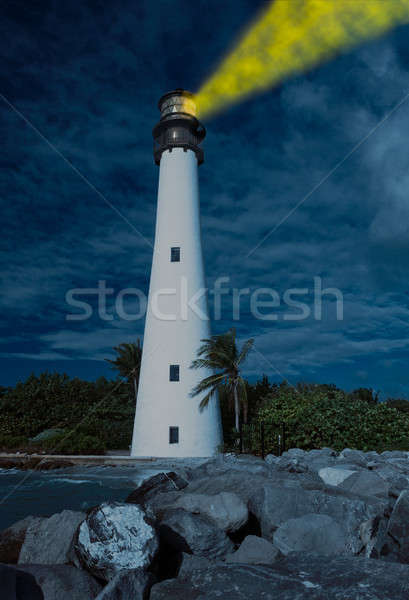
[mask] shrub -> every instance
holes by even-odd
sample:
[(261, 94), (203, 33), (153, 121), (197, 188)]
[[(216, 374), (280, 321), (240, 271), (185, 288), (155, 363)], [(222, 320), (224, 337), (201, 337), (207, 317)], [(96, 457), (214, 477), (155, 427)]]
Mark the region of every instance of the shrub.
[(28, 444), (28, 440), (25, 436), (11, 435), (4, 434), (0, 436), (0, 451), (17, 451), (22, 450), (26, 448)]
[(45, 440), (41, 443), (41, 450), (52, 454), (79, 455), (101, 455), (105, 453), (106, 447), (102, 440), (95, 436), (87, 435), (74, 431), (73, 433), (61, 434)]
[(266, 397), (263, 405), (258, 414), (258, 422), (264, 421), (266, 439), (270, 439), (278, 424), (285, 423), (287, 432), (287, 447), (299, 447), (307, 450), (327, 446), (339, 450), (349, 447), (366, 451), (371, 450), (381, 451), (396, 449), (409, 449), (409, 416), (381, 402), (374, 404), (347, 394), (333, 387), (313, 385), (298, 385), (295, 389), (287, 384), (282, 384)]

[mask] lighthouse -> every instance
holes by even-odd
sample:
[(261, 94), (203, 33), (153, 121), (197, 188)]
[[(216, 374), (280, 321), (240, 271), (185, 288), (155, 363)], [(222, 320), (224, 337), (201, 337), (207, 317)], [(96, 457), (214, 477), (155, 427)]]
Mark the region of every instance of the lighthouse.
[(163, 96), (159, 102), (160, 120), (153, 130), (155, 163), (159, 166), (159, 181), (155, 237), (137, 402), (136, 407), (131, 456), (146, 457), (208, 457), (216, 454), (222, 443), (222, 430), (218, 398), (214, 396), (203, 410), (199, 408), (201, 396), (191, 398), (190, 393), (200, 380), (212, 373), (205, 369), (194, 370), (189, 368), (203, 339), (210, 337), (210, 330), (201, 242), (198, 177), (198, 166), (203, 162), (204, 156), (200, 145), (205, 136), (205, 130), (196, 117), (196, 106), (191, 93), (178, 89)]

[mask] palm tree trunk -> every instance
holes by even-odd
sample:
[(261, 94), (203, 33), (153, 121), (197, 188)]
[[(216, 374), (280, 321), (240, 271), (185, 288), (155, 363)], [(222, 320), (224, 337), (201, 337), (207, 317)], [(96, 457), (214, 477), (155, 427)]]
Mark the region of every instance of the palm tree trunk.
[(134, 388), (135, 398), (135, 404), (137, 400), (137, 382), (136, 377), (133, 377)]
[(237, 387), (238, 386), (234, 385), (234, 398), (235, 418), (235, 428), (238, 433), (240, 426), (240, 409), (238, 396)]

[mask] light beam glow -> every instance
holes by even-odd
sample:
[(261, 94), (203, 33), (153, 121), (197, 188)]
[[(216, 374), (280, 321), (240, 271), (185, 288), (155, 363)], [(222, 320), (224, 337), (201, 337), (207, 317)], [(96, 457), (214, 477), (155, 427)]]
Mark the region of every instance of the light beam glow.
[(288, 77), (305, 71), (364, 41), (376, 38), (397, 25), (409, 22), (409, 0), (274, 0), (268, 7), (243, 35), (236, 46), (221, 63), (217, 69), (203, 85), (196, 95), (195, 99), (200, 117), (208, 117), (235, 103), (255, 93), (264, 91), (278, 84)]

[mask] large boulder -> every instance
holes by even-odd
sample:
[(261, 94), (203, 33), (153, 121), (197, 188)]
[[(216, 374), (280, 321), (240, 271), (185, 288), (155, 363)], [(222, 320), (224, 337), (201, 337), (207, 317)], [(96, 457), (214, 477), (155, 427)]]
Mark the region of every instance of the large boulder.
[(275, 563), (271, 567), (256, 565), (219, 565), (191, 572), (183, 577), (164, 581), (152, 587), (150, 600), (180, 600), (181, 598), (215, 600), (222, 598), (242, 598), (248, 600), (270, 599), (291, 600), (344, 600), (348, 599), (365, 600), (407, 600), (409, 592), (409, 566), (357, 557), (323, 557), (299, 553), (295, 553)]
[(339, 454), (339, 459), (356, 465), (363, 468), (367, 468), (368, 460), (364, 452), (359, 450), (346, 448)]
[(280, 552), (277, 547), (276, 547), (268, 541), (260, 537), (252, 535), (248, 535), (243, 541), (237, 551), (226, 556), (225, 563), (243, 563), (248, 564), (271, 565), (280, 557)]
[[(44, 600), (91, 600), (95, 598), (101, 589), (101, 585), (88, 573), (70, 565), (19, 565), (17, 569), (30, 574), (34, 577), (36, 582), (41, 589)], [(32, 600), (32, 596), (24, 596), (24, 600), (28, 599)]]
[(95, 600), (146, 600), (149, 595), (149, 591), (152, 584), (152, 575), (146, 572), (142, 569), (135, 569), (137, 570), (122, 571), (115, 576), (100, 593)]
[(394, 506), (388, 525), (387, 532), (398, 545), (398, 559), (402, 562), (409, 563), (409, 490), (403, 490), (399, 496)]
[(269, 467), (263, 459), (254, 455), (244, 454), (234, 455), (236, 454), (221, 454), (216, 457), (208, 460), (193, 471), (193, 478), (196, 479), (206, 477), (213, 477), (228, 472), (236, 471), (240, 473), (244, 476), (252, 476), (257, 475), (267, 477), (269, 476)]
[(339, 488), (364, 496), (373, 496), (388, 497), (389, 487), (390, 487), (384, 479), (379, 476), (375, 471), (362, 470), (352, 474), (346, 478), (339, 484)]
[(73, 540), (79, 525), (85, 518), (86, 513), (68, 510), (65, 510), (60, 513), (54, 514), (50, 518), (46, 518), (33, 522), (27, 529), (24, 541), (20, 553), (18, 564), (67, 564), (74, 561), (73, 544)]
[(193, 514), (182, 509), (168, 509), (164, 511), (161, 520), (159, 530), (162, 540), (177, 552), (182, 552), (189, 553), (208, 558), (219, 558), (233, 550), (233, 543), (222, 530), (217, 527), (214, 522), (207, 517), (197, 514)]
[[(182, 552), (181, 555), (181, 563), (179, 568), (178, 577), (185, 577), (190, 573), (195, 570), (207, 568), (216, 564), (216, 561), (212, 561), (211, 559), (201, 556), (199, 556)], [(217, 564), (221, 564), (218, 561)]]
[(193, 493), (185, 493), (180, 495), (174, 504), (174, 508), (181, 508), (188, 512), (199, 514), (206, 516), (210, 519), (221, 529), (227, 532), (233, 532), (245, 525), (248, 519), (248, 510), (247, 506), (240, 497), (233, 493), (229, 492), (221, 492), (218, 494), (212, 495)]
[(255, 475), (249, 477), (237, 470), (232, 470), (212, 477), (208, 476), (198, 479), (194, 479), (185, 490), (185, 493), (198, 493), (210, 495), (215, 495), (224, 492), (229, 492), (237, 494), (246, 504), (252, 495), (259, 489), (261, 490), (266, 481), (265, 476)]
[(79, 527), (76, 545), (76, 551), (81, 561), (93, 575), (107, 581), (111, 579), (120, 571), (148, 567), (157, 553), (159, 544), (155, 530), (147, 518), (143, 509), (137, 505), (115, 502), (111, 503), (105, 503), (93, 509)]
[(383, 514), (388, 505), (387, 501), (376, 498), (365, 498), (337, 488), (329, 488), (325, 490), (308, 490), (299, 486), (289, 487), (279, 487), (270, 484), (266, 484), (252, 496), (249, 503), (249, 509), (255, 516), (260, 524), (262, 537), (274, 542), (274, 532), (282, 524), (290, 519), (298, 518), (311, 513), (328, 515), (342, 527), (347, 539), (346, 546), (349, 553), (356, 554), (362, 550), (362, 543), (359, 533), (359, 528), (362, 522)]
[(6, 529), (0, 532), (0, 562), (4, 563), (15, 564), (18, 562), (19, 557), (25, 538), (27, 529), (31, 526), (38, 526), (43, 519), (40, 517), (29, 516), (15, 523)]
[(40, 587), (37, 583), (33, 575), (30, 574), (4, 564), (0, 564), (0, 597), (4, 600), (44, 600), (44, 596)]
[(274, 534), (274, 544), (285, 556), (294, 551), (303, 552), (314, 552), (323, 555), (344, 554), (348, 552), (346, 534), (340, 525), (333, 519), (327, 515), (321, 514), (308, 514), (301, 517), (291, 519), (280, 525)]
[(159, 473), (143, 481), (140, 486), (133, 491), (129, 495), (126, 500), (127, 503), (145, 505), (150, 499), (155, 497), (159, 493), (178, 491), (184, 488), (188, 485), (188, 481), (182, 477), (177, 473), (172, 471)]

